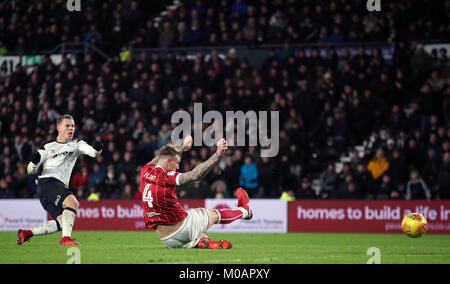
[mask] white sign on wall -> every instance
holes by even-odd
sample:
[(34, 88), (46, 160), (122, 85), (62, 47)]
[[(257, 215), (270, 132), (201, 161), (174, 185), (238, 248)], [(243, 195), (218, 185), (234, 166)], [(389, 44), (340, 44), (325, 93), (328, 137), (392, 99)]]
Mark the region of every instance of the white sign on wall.
[(41, 204), (38, 199), (0, 199), (0, 231), (16, 231), (19, 229), (30, 229), (43, 223), (47, 221), (47, 212), (43, 209)]
[(450, 63), (449, 59), (450, 53), (450, 44), (448, 43), (440, 43), (436, 44), (425, 44), (424, 47), (425, 51), (432, 56), (435, 61), (435, 64), (440, 65), (447, 65)]
[(13, 73), (16, 67), (21, 61), (20, 56), (1, 56), (0, 59), (0, 77), (3, 77), (9, 75)]
[[(42, 64), (44, 55), (19, 55), (15, 56), (0, 56), (0, 77), (4, 77), (10, 75), (15, 71), (16, 67), (19, 63), (23, 66), (28, 74), (32, 74), (31, 73), (33, 69), (31, 67), (37, 64)], [(63, 56), (59, 54), (53, 54), (55, 55), (50, 55), (50, 59), (53, 64), (57, 66), (61, 64)], [(76, 61), (74, 54), (67, 54), (67, 57), (73, 65)]]
[[(254, 216), (251, 220), (238, 220), (229, 224), (217, 224), (211, 227), (208, 231), (213, 232), (242, 232), (275, 233), (286, 233), (288, 228), (287, 217), (287, 201), (276, 199), (259, 199), (257, 200), (251, 200), (251, 206)], [(235, 209), (237, 205), (237, 199), (206, 199), (205, 204), (207, 209)]]

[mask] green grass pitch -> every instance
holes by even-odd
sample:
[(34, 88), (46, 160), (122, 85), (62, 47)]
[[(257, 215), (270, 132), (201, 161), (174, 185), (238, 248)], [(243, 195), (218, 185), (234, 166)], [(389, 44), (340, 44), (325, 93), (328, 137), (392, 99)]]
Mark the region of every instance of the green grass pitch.
[[(395, 263), (450, 263), (450, 236), (429, 234), (417, 239), (411, 239), (401, 234), (296, 233), (278, 234), (224, 234), (212, 233), (208, 234), (212, 240), (227, 239), (233, 243), (233, 248), (229, 250), (169, 249), (164, 247), (154, 232), (133, 231), (75, 231), (72, 236), (81, 243), (80, 250), (80, 260), (82, 264), (102, 263), (187, 264), (284, 264), (323, 263), (344, 263), (365, 264), (372, 257), (366, 253), (369, 248), (374, 247), (380, 249), (380, 260), (382, 264)], [(73, 255), (67, 255), (68, 247), (58, 247), (60, 233), (44, 236), (36, 236), (21, 246), (16, 245), (16, 232), (0, 232), (0, 264), (11, 263), (50, 263), (65, 264)]]

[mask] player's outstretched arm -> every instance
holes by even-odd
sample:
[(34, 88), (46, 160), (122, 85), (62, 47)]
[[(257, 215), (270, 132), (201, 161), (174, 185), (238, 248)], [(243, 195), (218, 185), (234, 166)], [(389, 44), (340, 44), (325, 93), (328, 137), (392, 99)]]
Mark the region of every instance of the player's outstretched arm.
[(92, 146), (83, 141), (78, 141), (79, 145), (78, 148), (81, 154), (87, 155), (93, 158), (95, 158), (99, 157), (101, 153), (104, 146), (100, 141), (95, 141)]
[(178, 176), (178, 184), (180, 185), (199, 180), (205, 176), (219, 161), (227, 149), (227, 143), (225, 139), (221, 139), (217, 145), (217, 151), (206, 161), (198, 165), (192, 170), (186, 173), (183, 173)]
[(36, 173), (39, 167), (42, 163), (43, 162), (40, 162), (44, 160), (41, 154), (41, 151), (43, 155), (45, 152), (41, 150), (37, 150), (39, 151), (34, 152), (31, 157), (31, 161), (28, 163), (27, 168), (27, 173), (31, 175), (32, 174)]

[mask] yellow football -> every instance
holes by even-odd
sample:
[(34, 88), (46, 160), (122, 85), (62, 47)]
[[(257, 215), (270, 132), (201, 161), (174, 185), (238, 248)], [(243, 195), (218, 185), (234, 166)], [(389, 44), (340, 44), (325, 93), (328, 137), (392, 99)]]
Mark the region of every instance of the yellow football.
[(402, 223), (402, 229), (405, 235), (412, 238), (416, 238), (420, 237), (426, 233), (428, 227), (427, 220), (421, 214), (417, 213), (411, 213), (404, 217)]

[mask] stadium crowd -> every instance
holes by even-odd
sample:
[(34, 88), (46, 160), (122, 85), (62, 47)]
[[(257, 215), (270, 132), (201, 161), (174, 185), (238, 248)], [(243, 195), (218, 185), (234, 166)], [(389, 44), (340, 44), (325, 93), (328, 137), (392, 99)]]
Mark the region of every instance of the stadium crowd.
[(283, 43), (287, 40), (293, 43), (328, 43), (393, 40), (400, 35), (408, 40), (431, 39), (448, 39), (448, 19), (450, 12), (450, 4), (447, 0), (401, 1), (386, 1), (383, 5), (383, 13), (373, 14), (367, 12), (366, 4), (367, 0), (305, 0), (301, 1), (289, 0), (225, 0), (216, 1), (194, 0), (181, 0), (177, 5), (177, 9), (168, 9), (167, 14), (157, 25), (153, 18), (166, 6), (172, 3), (167, 0), (154, 1), (140, 0), (94, 0), (84, 1), (82, 13), (67, 13), (66, 1), (37, 0), (33, 1), (12, 0), (0, 2), (0, 46), (4, 51), (28, 51), (51, 50), (60, 43), (77, 42), (89, 42), (108, 52), (114, 52), (131, 43), (136, 47), (216, 46), (221, 45), (255, 45)]
[[(106, 144), (102, 154), (97, 160), (81, 157), (73, 175), (71, 187), (80, 199), (116, 198), (139, 199), (139, 168), (153, 158), (156, 150), (168, 142), (174, 125), (169, 123), (172, 113), (181, 108), (193, 113), (193, 102), (202, 102), (204, 110), (271, 110), (280, 112), (280, 152), (275, 158), (260, 158), (258, 147), (236, 147), (228, 150), (224, 160), (202, 181), (178, 188), (180, 198), (217, 198), (232, 197), (237, 186), (243, 186), (252, 197), (267, 198), (406, 199), (450, 199), (450, 79), (434, 63), (417, 39), (448, 38), (449, 26), (429, 13), (410, 13), (412, 4), (386, 3), (391, 9), (380, 18), (361, 16), (355, 2), (365, 8), (365, 1), (327, 1), (325, 6), (312, 1), (300, 7), (293, 1), (260, 1), (268, 5), (255, 5), (254, 1), (181, 1), (182, 7), (169, 13), (159, 29), (153, 28), (151, 20), (139, 9), (140, 1), (132, 1), (129, 7), (118, 1), (104, 1), (101, 7), (115, 11), (95, 15), (95, 8), (83, 14), (78, 31), (70, 31), (76, 25), (59, 23), (74, 20), (67, 16), (46, 17), (39, 1), (35, 1), (33, 18), (19, 4), (12, 10), (0, 9), (0, 40), (7, 50), (30, 50), (51, 48), (40, 43), (28, 47), (30, 38), (41, 38), (41, 33), (51, 34), (54, 28), (62, 42), (85, 39), (112, 54), (112, 61), (104, 61), (89, 53), (74, 63), (64, 54), (61, 64), (55, 65), (47, 56), (29, 72), (19, 64), (13, 73), (0, 80), (0, 198), (35, 197), (35, 176), (26, 175), (26, 164), (39, 145), (56, 137), (55, 120), (62, 114), (72, 114), (77, 125), (76, 137), (91, 143), (97, 138)], [(237, 44), (238, 32), (243, 42), (254, 43), (262, 33), (262, 43), (283, 43), (283, 47), (271, 49), (268, 56), (260, 67), (250, 66), (232, 47), (224, 57), (213, 49), (207, 58), (199, 52), (192, 61), (185, 53), (167, 52), (166, 56), (143, 52), (125, 57), (119, 55), (119, 50), (132, 40), (135, 47)], [(291, 47), (296, 42), (336, 42), (347, 41), (394, 40), (395, 50), (392, 61), (388, 65), (378, 48), (368, 52), (361, 46), (353, 57), (346, 48), (339, 56), (331, 44), (326, 58), (315, 47), (308, 56), (303, 48)], [(205, 147), (196, 147), (184, 154), (180, 170), (186, 172), (208, 157), (214, 149)], [(106, 31), (115, 25), (100, 17), (111, 17), (120, 23), (122, 17), (137, 22), (120, 25), (143, 28), (125, 32), (119, 28), (119, 34)], [(342, 155), (350, 151), (352, 159), (337, 173), (334, 167)], [(269, 29), (250, 38), (249, 25), (261, 26), (265, 20)], [(320, 179), (319, 195), (312, 188), (312, 179)], [(184, 21), (190, 36), (177, 34)], [(312, 27), (323, 27), (310, 38), (306, 30)], [(353, 148), (363, 144), (366, 152), (362, 156)], [(14, 25), (13, 19), (24, 18), (24, 25)], [(216, 31), (216, 43), (211, 43), (212, 31)], [(190, 32), (200, 30), (198, 39)], [(60, 41), (55, 35), (52, 46)], [(326, 29), (331, 26), (338, 27), (331, 32)]]

